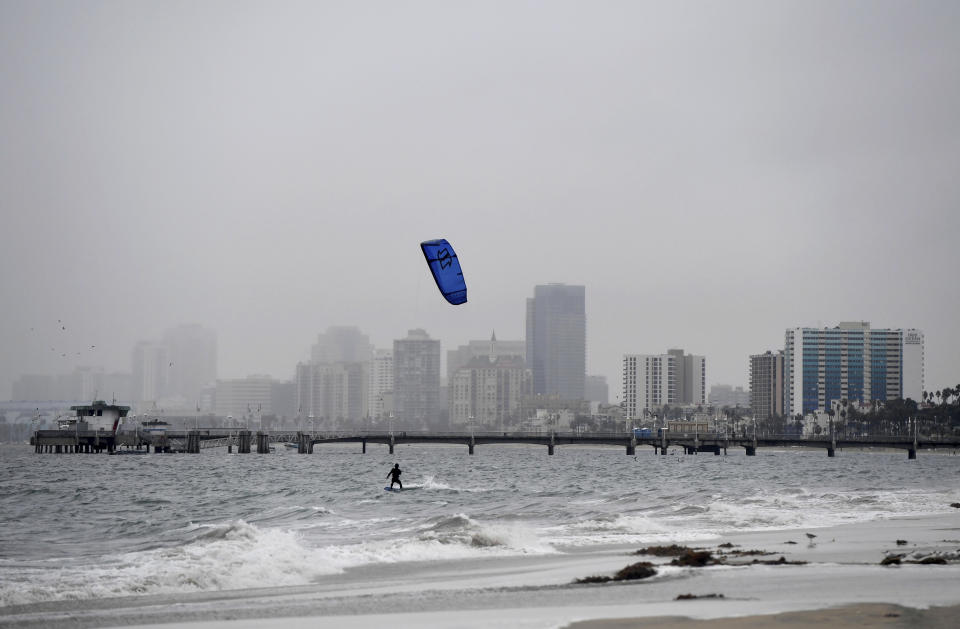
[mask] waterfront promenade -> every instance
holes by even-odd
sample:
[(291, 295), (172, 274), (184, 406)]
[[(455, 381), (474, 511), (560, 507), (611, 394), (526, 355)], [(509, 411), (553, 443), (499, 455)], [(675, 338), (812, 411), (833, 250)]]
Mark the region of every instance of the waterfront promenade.
[(198, 453), (203, 449), (222, 448), (240, 453), (269, 453), (275, 444), (294, 449), (301, 454), (314, 454), (316, 446), (333, 443), (357, 443), (365, 454), (368, 444), (388, 446), (391, 455), (398, 444), (462, 444), (470, 455), (474, 454), (477, 446), (512, 445), (544, 446), (548, 455), (554, 455), (557, 447), (566, 445), (623, 447), (627, 455), (635, 455), (638, 447), (651, 447), (656, 454), (665, 455), (671, 452), (725, 454), (731, 449), (742, 448), (747, 456), (754, 456), (758, 448), (799, 447), (821, 449), (832, 458), (838, 450), (849, 448), (891, 448), (904, 450), (910, 460), (916, 458), (918, 451), (940, 449), (957, 451), (960, 447), (960, 437), (912, 436), (862, 436), (852, 437), (827, 434), (809, 438), (790, 435), (767, 435), (664, 432), (658, 436), (638, 437), (627, 433), (522, 432), (327, 431), (254, 431), (242, 429), (206, 428), (201, 427), (191, 430), (172, 430), (162, 434), (148, 434), (138, 431), (121, 431), (115, 434), (103, 431), (38, 430), (34, 434), (30, 442), (37, 453), (80, 453), (173, 452)]

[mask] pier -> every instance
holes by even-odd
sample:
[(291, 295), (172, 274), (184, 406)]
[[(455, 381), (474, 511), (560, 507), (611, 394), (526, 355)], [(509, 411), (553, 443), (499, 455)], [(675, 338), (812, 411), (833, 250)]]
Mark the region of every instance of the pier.
[(829, 434), (808, 438), (785, 435), (763, 436), (664, 432), (658, 436), (638, 437), (625, 433), (520, 432), (317, 431), (258, 431), (216, 428), (169, 431), (163, 434), (147, 434), (139, 431), (37, 430), (31, 439), (36, 453), (104, 453), (113, 454), (134, 451), (161, 453), (179, 452), (197, 454), (206, 449), (226, 447), (229, 452), (267, 454), (275, 444), (293, 444), (299, 454), (313, 454), (316, 446), (334, 443), (358, 443), (365, 454), (368, 444), (386, 446), (392, 455), (397, 444), (452, 444), (464, 446), (468, 455), (474, 455), (478, 446), (507, 445), (528, 445), (545, 447), (547, 455), (554, 455), (557, 447), (569, 445), (622, 447), (628, 456), (635, 455), (638, 447), (651, 447), (659, 456), (678, 450), (688, 454), (711, 453), (715, 455), (742, 448), (747, 456), (755, 456), (758, 448), (804, 447), (824, 450), (828, 457), (834, 457), (837, 451), (847, 448), (881, 448), (906, 450), (908, 459), (916, 459), (918, 450), (960, 449), (960, 437), (904, 436), (879, 436), (841, 437)]

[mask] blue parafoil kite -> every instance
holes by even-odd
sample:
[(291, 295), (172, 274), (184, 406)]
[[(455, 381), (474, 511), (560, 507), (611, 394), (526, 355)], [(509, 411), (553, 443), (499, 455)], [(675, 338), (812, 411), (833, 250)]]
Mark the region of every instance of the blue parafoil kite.
[(421, 247), (439, 290), (450, 304), (459, 305), (467, 302), (467, 290), (461, 267), (455, 252), (447, 240), (443, 239), (437, 239), (422, 242)]

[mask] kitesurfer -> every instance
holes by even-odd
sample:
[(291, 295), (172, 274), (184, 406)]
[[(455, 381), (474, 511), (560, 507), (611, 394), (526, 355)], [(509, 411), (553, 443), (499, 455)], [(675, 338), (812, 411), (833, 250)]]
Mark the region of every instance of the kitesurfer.
[(400, 480), (400, 476), (402, 472), (397, 462), (392, 469), (388, 472), (387, 476), (391, 478), (390, 488), (392, 489), (394, 484), (398, 484), (400, 489), (402, 489), (402, 483)]

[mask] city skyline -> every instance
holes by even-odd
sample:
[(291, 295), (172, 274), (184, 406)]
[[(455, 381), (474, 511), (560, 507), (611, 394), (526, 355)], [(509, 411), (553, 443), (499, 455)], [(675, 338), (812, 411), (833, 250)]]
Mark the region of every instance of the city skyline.
[[(292, 6), (286, 11), (205, 3), (130, 11), (90, 11), (79, 5), (0, 4), (0, 76), (6, 88), (0, 115), (0, 207), (5, 221), (0, 259), (0, 394), (6, 396), (18, 374), (66, 372), (81, 364), (126, 369), (132, 345), (182, 321), (217, 329), (220, 378), (266, 373), (287, 378), (318, 332), (332, 325), (356, 325), (381, 349), (415, 327), (425, 329), (447, 349), (486, 336), (524, 338), (524, 302), (535, 285), (557, 282), (587, 286), (587, 373), (604, 375), (617, 393), (621, 355), (688, 346), (709, 359), (709, 383), (748, 384), (746, 356), (781, 346), (784, 329), (866, 319), (879, 328), (913, 327), (925, 332), (927, 387), (956, 386), (960, 369), (960, 294), (945, 287), (958, 268), (954, 243), (960, 233), (960, 135), (954, 117), (960, 106), (960, 42), (954, 33), (960, 10), (954, 3), (750, 3), (733, 7), (631, 3), (606, 11), (561, 2), (545, 7), (519, 3), (506, 22), (496, 4), (443, 9), (429, 2), (368, 13), (355, 7)], [(418, 243), (442, 236), (455, 247), (469, 290), (469, 303), (449, 307), (434, 287)]]
[[(216, 355), (216, 331), (197, 324), (180, 324), (164, 330), (164, 341), (139, 340), (133, 349), (133, 371), (110, 371), (101, 365), (76, 366), (71, 372), (47, 374), (22, 374), (13, 381), (11, 401), (29, 399), (17, 396), (17, 391), (40, 391), (59, 392), (64, 399), (83, 401), (94, 392), (100, 397), (116, 397), (117, 391), (126, 391), (119, 399), (135, 403), (144, 377), (136, 370), (143, 358), (138, 358), (146, 348), (158, 351), (159, 371), (167, 365), (169, 341), (176, 333), (186, 331), (195, 338), (208, 338)], [(167, 383), (174, 371), (172, 361), (167, 376), (152, 379), (167, 392), (152, 399), (154, 403), (161, 399), (168, 405), (212, 409), (211, 393), (222, 383), (232, 386), (241, 381), (266, 378), (279, 383), (287, 382), (296, 386), (311, 365), (331, 363), (369, 363), (367, 379), (373, 378), (375, 356), (386, 355), (390, 361), (390, 377), (392, 382), (392, 348), (377, 348), (356, 325), (332, 325), (315, 335), (316, 340), (305, 352), (306, 357), (294, 366), (292, 375), (282, 376), (255, 371), (240, 376), (213, 378), (194, 398), (188, 399), (181, 390), (169, 387)], [(492, 347), (497, 347), (496, 355), (522, 355), (526, 340), (497, 341), (495, 331), (488, 340), (470, 340), (453, 350), (440, 343), (441, 380), (445, 387), (450, 385), (451, 368), (457, 368), (468, 356), (491, 355)], [(762, 355), (747, 355), (748, 382), (746, 386), (704, 378), (709, 372), (704, 366), (705, 356), (685, 355), (682, 349), (671, 349), (658, 357), (674, 356), (687, 362), (695, 360), (700, 362), (696, 365), (686, 365), (686, 372), (677, 382), (690, 381), (694, 371), (698, 374), (696, 394), (678, 389), (676, 403), (705, 403), (708, 391), (716, 387), (744, 388), (750, 394), (756, 360)], [(942, 387), (932, 387), (924, 381), (925, 363), (922, 330), (910, 329), (906, 331), (919, 338), (920, 352), (915, 360), (919, 372), (906, 397), (919, 397), (918, 390), (936, 391)], [(788, 340), (792, 329), (824, 333), (837, 332), (852, 327), (870, 329), (870, 322), (838, 322), (833, 326), (822, 328), (787, 328)], [(376, 407), (383, 408), (383, 394), (370, 388), (362, 402), (363, 412), (355, 415), (367, 415)], [(621, 399), (630, 404), (621, 386), (611, 390), (610, 399)], [(638, 355), (624, 353), (621, 357), (619, 383), (623, 385), (625, 360)], [(611, 383), (604, 374), (586, 374), (584, 381), (600, 377)], [(301, 392), (298, 404), (302, 407), (306, 404)], [(201, 345), (192, 349), (202, 355), (204, 351)], [(787, 347), (774, 348), (781, 356)], [(58, 399), (48, 396), (34, 398), (40, 400)]]

